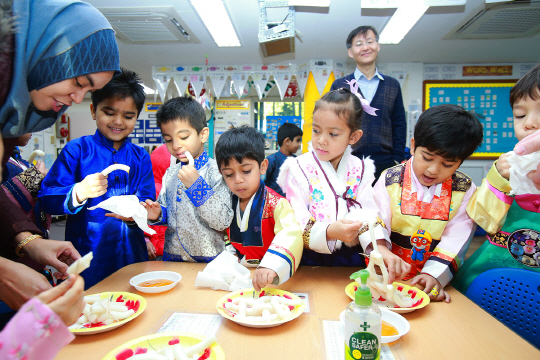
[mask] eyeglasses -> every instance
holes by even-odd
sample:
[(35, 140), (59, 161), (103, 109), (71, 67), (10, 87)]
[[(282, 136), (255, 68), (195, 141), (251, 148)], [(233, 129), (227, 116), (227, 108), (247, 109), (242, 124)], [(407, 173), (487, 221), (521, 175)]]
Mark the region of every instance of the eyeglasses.
[(374, 44), (375, 43), (377, 42), (373, 40), (369, 40), (366, 42), (357, 42), (353, 45), (356, 47), (364, 47), (362, 46), (367, 45), (368, 47)]

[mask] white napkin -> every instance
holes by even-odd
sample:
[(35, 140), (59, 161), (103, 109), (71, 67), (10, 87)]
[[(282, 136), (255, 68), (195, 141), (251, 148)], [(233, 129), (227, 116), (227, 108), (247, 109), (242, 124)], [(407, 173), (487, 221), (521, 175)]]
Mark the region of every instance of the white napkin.
[(354, 207), (346, 214), (345, 219), (356, 221), (360, 221), (364, 223), (370, 223), (377, 222), (377, 214), (375, 211), (364, 209), (360, 209), (356, 207)]
[(202, 287), (209, 287), (215, 290), (220, 290), (235, 291), (253, 287), (251, 278), (251, 272), (239, 263), (236, 256), (225, 250), (206, 266), (204, 270), (198, 273), (195, 282), (195, 286)]
[(93, 210), (97, 208), (101, 208), (127, 218), (131, 217), (142, 230), (149, 234), (153, 235), (157, 233), (147, 225), (147, 210), (140, 204), (137, 196), (133, 195), (125, 195), (123, 196), (114, 196), (104, 201), (93, 207), (88, 208), (88, 210)]
[(512, 195), (535, 194), (540, 194), (540, 190), (536, 188), (532, 180), (527, 177), (527, 174), (531, 171), (536, 170), (538, 165), (540, 162), (540, 152), (536, 152), (529, 154), (520, 156), (513, 153), (506, 159), (510, 165), (509, 174), (510, 172), (509, 181), (511, 189), (510, 194)]

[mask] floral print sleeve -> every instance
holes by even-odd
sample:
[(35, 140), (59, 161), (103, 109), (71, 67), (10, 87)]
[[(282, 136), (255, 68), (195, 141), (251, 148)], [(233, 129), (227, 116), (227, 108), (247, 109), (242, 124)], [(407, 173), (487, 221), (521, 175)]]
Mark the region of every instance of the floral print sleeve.
[(59, 351), (74, 339), (74, 335), (67, 328), (59, 316), (48, 307), (35, 298), (34, 298), (25, 303), (0, 333), (0, 359), (13, 360), (53, 360)]

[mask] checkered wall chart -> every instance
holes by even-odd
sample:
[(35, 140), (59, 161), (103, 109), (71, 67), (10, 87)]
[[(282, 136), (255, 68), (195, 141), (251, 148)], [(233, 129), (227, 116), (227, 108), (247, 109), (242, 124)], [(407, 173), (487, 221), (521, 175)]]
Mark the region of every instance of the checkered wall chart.
[(285, 123), (292, 123), (296, 125), (300, 128), (302, 128), (302, 118), (299, 116), (267, 116), (266, 119), (267, 123), (266, 124), (266, 132), (265, 137), (267, 141), (272, 141), (277, 144), (277, 135), (279, 127)]
[(144, 144), (144, 120), (137, 120), (133, 131), (128, 137), (128, 141), (129, 141), (135, 144)]
[(509, 103), (509, 92), (517, 80), (485, 81), (487, 80), (473, 81), (457, 80), (455, 81), (424, 81), (424, 110), (430, 107), (443, 104), (454, 104), (459, 105), (468, 110), (473, 110), (485, 117), (480, 120), (484, 129), (484, 140), (480, 148), (471, 157), (497, 157), (501, 154), (512, 150), (517, 141), (514, 135), (512, 110)]

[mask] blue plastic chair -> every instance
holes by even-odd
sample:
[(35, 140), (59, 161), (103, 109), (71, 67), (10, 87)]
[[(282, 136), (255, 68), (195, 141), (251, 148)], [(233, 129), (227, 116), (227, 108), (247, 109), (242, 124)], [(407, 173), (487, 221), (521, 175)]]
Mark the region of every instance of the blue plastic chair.
[(469, 298), (478, 305), (540, 350), (540, 273), (521, 269), (509, 268), (501, 268), (486, 271), (477, 277), (471, 284), (465, 294)]

